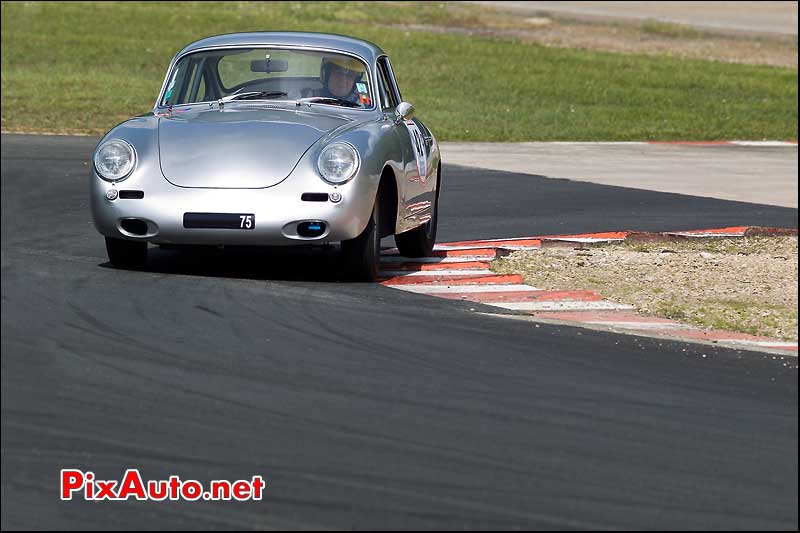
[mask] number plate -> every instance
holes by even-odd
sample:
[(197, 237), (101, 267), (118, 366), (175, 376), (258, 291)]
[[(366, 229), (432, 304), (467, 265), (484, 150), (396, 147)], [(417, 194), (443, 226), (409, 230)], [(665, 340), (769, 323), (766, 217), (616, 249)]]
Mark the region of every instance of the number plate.
[(255, 228), (255, 219), (254, 214), (209, 213), (184, 213), (183, 224), (184, 228), (238, 229), (247, 230), (251, 230)]

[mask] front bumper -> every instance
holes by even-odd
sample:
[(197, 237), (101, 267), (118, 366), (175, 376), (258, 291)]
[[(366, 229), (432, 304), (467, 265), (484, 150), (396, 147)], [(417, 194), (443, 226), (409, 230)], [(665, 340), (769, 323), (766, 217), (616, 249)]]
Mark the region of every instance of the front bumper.
[[(329, 185), (311, 172), (294, 174), (277, 185), (262, 189), (209, 189), (176, 187), (159, 175), (149, 178), (137, 174), (114, 185), (101, 179), (93, 172), (90, 191), (92, 217), (96, 228), (103, 236), (132, 240), (144, 240), (158, 244), (237, 245), (296, 245), (323, 244), (354, 238), (362, 232), (370, 218), (377, 190), (377, 178), (359, 175), (349, 182), (340, 186)], [(188, 229), (183, 227), (183, 215), (188, 212), (254, 214), (255, 228), (251, 230), (235, 229)], [(309, 221), (325, 222), (326, 232), (316, 237), (301, 237), (297, 232), (297, 224)], [(337, 192), (343, 197), (339, 202), (302, 201), (302, 193), (330, 193)], [(108, 200), (105, 193), (112, 188), (122, 191), (131, 190), (142, 191), (145, 195), (140, 199), (122, 199)], [(144, 234), (135, 234), (125, 230), (121, 222), (127, 219), (136, 219), (145, 222), (148, 228)]]

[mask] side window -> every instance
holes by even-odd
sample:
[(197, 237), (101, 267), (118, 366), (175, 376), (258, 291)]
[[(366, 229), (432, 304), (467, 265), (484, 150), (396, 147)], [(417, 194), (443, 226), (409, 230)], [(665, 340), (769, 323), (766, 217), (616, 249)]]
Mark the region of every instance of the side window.
[(201, 101), (205, 98), (206, 92), (206, 85), (205, 81), (204, 68), (206, 62), (205, 58), (198, 60), (194, 58), (190, 58), (177, 67), (172, 79), (168, 85), (164, 96), (163, 105), (178, 105), (191, 102)]
[(205, 76), (200, 78), (200, 84), (199, 82), (197, 97), (196, 96), (197, 101), (204, 101), (208, 100), (205, 83)]
[(378, 84), (377, 91), (379, 95), (381, 108), (384, 110), (388, 109), (389, 105), (389, 99), (383, 75), (379, 69), (378, 74)]
[(186, 92), (187, 73), (191, 77), (191, 72), (194, 68), (194, 64), (191, 60), (178, 65), (173, 74), (172, 78), (168, 84), (164, 96), (163, 105), (176, 105), (183, 102), (183, 96)]
[(398, 104), (403, 101), (402, 95), (400, 91), (399, 85), (390, 62), (388, 58), (385, 58), (385, 61), (388, 68), (388, 73), (390, 74), (390, 78), (394, 81), (394, 87), (397, 95), (399, 99)]
[(400, 104), (395, 94), (394, 88), (391, 77), (389, 73), (387, 62), (385, 58), (381, 58), (378, 63), (378, 74), (380, 86), (379, 90), (381, 94), (382, 105), (383, 109), (394, 108)]
[(189, 94), (187, 100), (190, 102), (203, 101), (205, 96), (205, 76), (204, 74), (206, 61), (204, 57), (191, 74), (189, 81)]

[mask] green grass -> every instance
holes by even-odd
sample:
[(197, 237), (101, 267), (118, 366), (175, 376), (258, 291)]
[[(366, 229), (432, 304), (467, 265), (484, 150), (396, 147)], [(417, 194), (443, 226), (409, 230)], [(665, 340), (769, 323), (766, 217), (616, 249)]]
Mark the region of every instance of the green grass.
[(690, 39), (698, 39), (703, 37), (707, 34), (689, 26), (652, 19), (648, 19), (642, 23), (640, 27), (644, 33), (664, 37)]
[(405, 100), (411, 101), (439, 139), (471, 141), (797, 139), (797, 70), (671, 58), (612, 54), (573, 49), (558, 49), (504, 40), (391, 29), (385, 25), (401, 23), (473, 26), (480, 24), (480, 10), (460, 8), (456, 13), (443, 4), (352, 2), (337, 4), (321, 2), (254, 3), (40, 3), (2, 2), (2, 130), (7, 131), (47, 131), (101, 133), (123, 119), (150, 110), (160, 88), (170, 57), (187, 43), (204, 36), (239, 31), (268, 30), (330, 31), (375, 41), (391, 55)]
[[(756, 335), (769, 335), (787, 322), (793, 324), (793, 330), (797, 329), (798, 316), (797, 309), (789, 306), (781, 306), (755, 303), (751, 301), (744, 302), (727, 300), (712, 300), (707, 307), (701, 307), (687, 310), (688, 321), (699, 326), (723, 330), (734, 331)], [(790, 336), (784, 340), (793, 340)]]

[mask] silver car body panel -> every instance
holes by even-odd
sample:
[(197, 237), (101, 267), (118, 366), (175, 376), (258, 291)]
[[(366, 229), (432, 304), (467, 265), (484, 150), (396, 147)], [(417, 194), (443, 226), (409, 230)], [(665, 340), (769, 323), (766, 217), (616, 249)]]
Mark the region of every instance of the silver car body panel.
[[(378, 101), (373, 109), (354, 109), (338, 106), (247, 100), (228, 102), (222, 109), (213, 103), (196, 103), (168, 108), (156, 106), (151, 113), (125, 121), (108, 132), (97, 145), (114, 138), (124, 139), (135, 148), (137, 159), (135, 170), (125, 179), (115, 183), (102, 180), (94, 170), (91, 179), (91, 207), (95, 227), (104, 236), (161, 243), (194, 244), (243, 244), (268, 245), (319, 244), (354, 238), (363, 231), (371, 214), (381, 177), (388, 171), (394, 179), (398, 200), (395, 233), (407, 231), (425, 223), (432, 215), (439, 175), (440, 153), (434, 137), (418, 119), (398, 124), (392, 110), (382, 109)], [(372, 43), (341, 36), (309, 33), (248, 33), (210, 37), (188, 45), (173, 58), (157, 102), (161, 100), (172, 69), (181, 56), (201, 50), (234, 47), (302, 48), (334, 51), (357, 56), (367, 64), (373, 87), (378, 88), (376, 61), (386, 54)], [(320, 151), (331, 142), (349, 142), (359, 153), (361, 164), (356, 176), (345, 184), (333, 185), (322, 180), (316, 167)], [(254, 214), (255, 230), (184, 228), (182, 216), (188, 212)], [(312, 238), (298, 236), (296, 224), (307, 221), (325, 222), (325, 233)], [(134, 218), (147, 223), (147, 233), (137, 236), (122, 228), (123, 220)], [(342, 201), (302, 201), (302, 193), (340, 193)], [(109, 189), (140, 191), (144, 197), (107, 199)]]
[(325, 134), (351, 121), (345, 117), (305, 112), (285, 106), (266, 106), (236, 104), (227, 106), (222, 110), (198, 108), (160, 118), (158, 135), (161, 168), (167, 180), (176, 185), (184, 187), (256, 188), (276, 185), (287, 177), (305, 152)]

